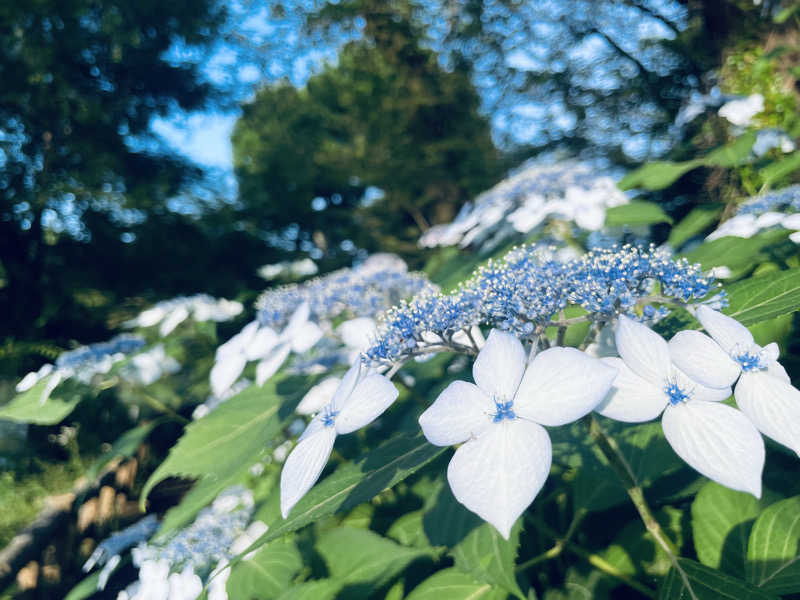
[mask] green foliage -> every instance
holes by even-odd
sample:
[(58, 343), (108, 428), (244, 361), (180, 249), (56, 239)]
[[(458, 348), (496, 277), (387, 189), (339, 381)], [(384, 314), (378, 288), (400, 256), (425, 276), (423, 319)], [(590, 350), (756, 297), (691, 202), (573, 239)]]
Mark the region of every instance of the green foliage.
[(672, 223), (672, 219), (666, 214), (660, 206), (650, 202), (634, 201), (627, 204), (610, 208), (606, 212), (606, 218), (605, 225), (611, 227), (629, 225), (627, 226), (648, 225), (660, 223)]
[(766, 591), (776, 594), (800, 593), (800, 557), (798, 551), (800, 540), (800, 497), (796, 496), (776, 503), (770, 506), (761, 513), (753, 525), (747, 546), (747, 562), (745, 566), (745, 575), (748, 581)]
[(69, 380), (61, 383), (51, 392), (49, 397), (43, 402), (42, 396), (51, 376), (43, 379), (27, 391), (19, 394), (8, 403), (0, 407), (0, 419), (6, 419), (23, 423), (29, 423), (41, 425), (47, 425), (59, 423), (67, 417), (75, 408), (85, 394), (89, 393), (89, 388), (73, 380)]
[(293, 408), (305, 392), (306, 379), (276, 377), (263, 387), (252, 386), (224, 403), (210, 415), (187, 426), (185, 434), (173, 448), (167, 458), (150, 477), (142, 490), (141, 501), (143, 507), (150, 491), (157, 483), (170, 476), (176, 476), (195, 479), (209, 478), (216, 483), (217, 491), (222, 489), (232, 474), (255, 463), (264, 448), (265, 441), (273, 439), (292, 416)]
[[(678, 559), (678, 563), (694, 593), (694, 597), (698, 600), (777, 600), (777, 596), (762, 591), (746, 583), (740, 579), (732, 577), (688, 559)], [(687, 590), (686, 584), (677, 569), (673, 568), (660, 588), (659, 600), (685, 600), (692, 597)]]
[(262, 598), (276, 598), (289, 589), (291, 580), (303, 565), (302, 558), (293, 541), (288, 539), (275, 541), (261, 548), (251, 557), (237, 564), (231, 571), (226, 584), (227, 593), (230, 597), (244, 600)]
[(411, 436), (400, 434), (378, 446), (360, 461), (347, 463), (343, 465), (327, 478), (316, 485), (292, 510), (287, 519), (271, 524), (267, 533), (259, 539), (258, 544), (269, 542), (329, 515), (349, 510), (361, 503), (368, 501), (382, 491), (402, 481), (446, 450), (430, 445), (421, 434)]
[(505, 593), (499, 590), (494, 589), (491, 585), (477, 581), (467, 573), (454, 568), (440, 570), (414, 588), (408, 596), (406, 600), (490, 600), (501, 599), (505, 597)]
[(679, 248), (687, 241), (697, 235), (702, 233), (716, 223), (719, 217), (724, 210), (724, 206), (717, 204), (710, 204), (708, 205), (700, 205), (696, 207), (671, 229), (667, 242), (674, 248)]
[(755, 132), (749, 132), (729, 143), (722, 146), (702, 157), (683, 162), (674, 162), (666, 161), (650, 162), (626, 175), (619, 183), (619, 187), (624, 190), (639, 188), (649, 190), (661, 190), (668, 187), (686, 173), (701, 166), (712, 167), (734, 167), (742, 164), (747, 158), (756, 139)]
[(783, 271), (776, 271), (757, 277), (752, 278), (726, 286), (729, 302), (729, 306), (724, 312), (746, 325), (757, 323), (800, 310), (800, 269), (796, 268)]

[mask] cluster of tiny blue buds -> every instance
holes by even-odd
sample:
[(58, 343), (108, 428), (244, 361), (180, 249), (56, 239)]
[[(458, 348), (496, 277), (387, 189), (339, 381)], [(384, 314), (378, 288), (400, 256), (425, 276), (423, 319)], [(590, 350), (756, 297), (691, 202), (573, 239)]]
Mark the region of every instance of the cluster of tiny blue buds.
[[(598, 249), (565, 263), (555, 260), (552, 254), (526, 245), (512, 250), (499, 260), (491, 260), (451, 294), (425, 294), (390, 309), (382, 316), (378, 339), (366, 353), (367, 363), (386, 364), (420, 353), (427, 346), (452, 343), (454, 334), (460, 331), (466, 334), (472, 326), (484, 325), (509, 331), (521, 338), (543, 330), (560, 311), (570, 305), (580, 306), (588, 312), (590, 319), (609, 319), (618, 314), (634, 314), (637, 303), (643, 306), (646, 318), (654, 319), (665, 316), (667, 308), (651, 306), (666, 300), (683, 303), (699, 301), (717, 289), (711, 277), (704, 276), (699, 265), (691, 265), (684, 259), (674, 260), (667, 250), (627, 246)], [(718, 304), (722, 301), (719, 294), (715, 297)]]
[(108, 357), (118, 354), (128, 354), (137, 350), (145, 345), (145, 340), (141, 336), (129, 334), (121, 334), (105, 342), (97, 343), (86, 346), (82, 346), (73, 350), (65, 352), (59, 355), (55, 362), (56, 369), (66, 370), (78, 370), (91, 368), (92, 365), (101, 361)]
[(422, 292), (437, 290), (422, 273), (408, 273), (405, 268), (390, 264), (385, 268), (377, 270), (360, 268), (342, 269), (304, 283), (283, 286), (264, 292), (257, 301), (258, 319), (262, 325), (278, 328), (283, 326), (301, 303), (308, 303), (312, 319), (318, 322), (335, 318), (341, 315), (365, 317), (375, 316), (393, 305)]
[(736, 214), (748, 214), (759, 215), (768, 212), (800, 212), (800, 184), (769, 192), (760, 196), (755, 197), (739, 206)]
[(134, 561), (139, 565), (146, 561), (166, 560), (174, 573), (189, 565), (198, 576), (205, 578), (221, 560), (232, 558), (231, 547), (236, 538), (244, 532), (250, 519), (253, 508), (252, 494), (247, 490), (235, 486), (222, 493), (212, 505), (202, 510), (192, 524), (178, 532), (165, 543), (140, 544), (135, 551)]

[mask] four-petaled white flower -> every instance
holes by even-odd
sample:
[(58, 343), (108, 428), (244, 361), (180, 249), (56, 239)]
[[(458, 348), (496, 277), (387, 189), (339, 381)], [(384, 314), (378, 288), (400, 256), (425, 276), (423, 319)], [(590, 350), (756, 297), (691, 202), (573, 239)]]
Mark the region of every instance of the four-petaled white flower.
[[(670, 345), (660, 336), (645, 326), (621, 315), (616, 331), (616, 345), (621, 358), (605, 358), (601, 360), (620, 369), (608, 397), (597, 409), (601, 415), (624, 422), (642, 422), (654, 419), (663, 412), (662, 426), (666, 439), (681, 458), (704, 476), (732, 489), (748, 492), (759, 498), (761, 493), (761, 477), (765, 456), (764, 443), (758, 431), (743, 413), (720, 402), (730, 396), (730, 387), (723, 387), (724, 382), (707, 378), (702, 382), (693, 379), (677, 366), (686, 366), (687, 360), (700, 360), (694, 351), (688, 358), (685, 340), (674, 341)], [(721, 384), (713, 387), (704, 384)]]
[(329, 402), (311, 421), (299, 439), (298, 443), (286, 460), (281, 475), (281, 513), (285, 519), (291, 509), (308, 491), (318, 479), (330, 455), (337, 435), (350, 433), (367, 425), (381, 415), (397, 398), (399, 392), (387, 377), (374, 373), (362, 366), (360, 357), (343, 377)]
[(800, 456), (800, 390), (792, 386), (785, 370), (777, 361), (779, 350), (777, 344), (772, 343), (762, 348), (756, 344), (750, 331), (734, 319), (704, 306), (699, 306), (695, 314), (711, 337), (696, 331), (681, 331), (669, 342), (677, 365), (693, 378), (704, 385), (717, 387), (730, 386), (738, 379), (734, 392), (738, 407), (762, 433), (793, 450)]
[(472, 367), (475, 384), (459, 381), (452, 382), (420, 417), (419, 421), (426, 438), (435, 445), (444, 446), (463, 443), (456, 451), (449, 465), (447, 475), (450, 486), (458, 501), (490, 523), (507, 539), (514, 523), (541, 489), (550, 471), (552, 450), (549, 437), (542, 425), (557, 426), (571, 422), (587, 414), (605, 397), (617, 370), (573, 348), (551, 348), (540, 353), (528, 365), (525, 351), (520, 341), (513, 335), (493, 329)]
[(222, 396), (238, 378), (248, 362), (258, 360), (256, 371), (256, 383), (261, 386), (279, 369), (292, 351), (299, 353), (305, 352), (315, 345), (324, 334), (317, 324), (309, 320), (310, 309), (307, 303), (302, 303), (293, 314), (280, 334), (271, 328), (262, 326), (258, 321), (253, 321), (217, 349), (215, 362), (210, 375), (210, 385), (215, 396)]

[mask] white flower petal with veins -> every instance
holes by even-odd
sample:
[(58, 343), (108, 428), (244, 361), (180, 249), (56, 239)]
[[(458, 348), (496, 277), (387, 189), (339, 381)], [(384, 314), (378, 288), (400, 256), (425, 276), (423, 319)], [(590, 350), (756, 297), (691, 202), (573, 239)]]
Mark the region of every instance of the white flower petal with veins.
[(784, 380), (762, 371), (743, 373), (736, 387), (736, 402), (740, 409), (761, 432), (781, 444), (791, 449), (800, 456), (800, 391)]
[(443, 390), (434, 403), (421, 414), (419, 422), (423, 432), (430, 443), (439, 446), (447, 446), (457, 444), (478, 436), (491, 425), (491, 415), (496, 407), (488, 396), (474, 384), (462, 381), (454, 381)]
[(335, 420), (335, 426), (338, 434), (345, 434), (350, 433), (367, 425), (383, 413), (394, 401), (399, 393), (396, 387), (385, 376), (377, 374), (370, 374), (359, 381), (352, 392), (351, 398), (344, 404)]
[(332, 427), (322, 427), (312, 434), (301, 440), (288, 456), (281, 472), (281, 512), (283, 519), (287, 517), (292, 507), (304, 496), (317, 480), (325, 467), (333, 447), (336, 436), (336, 430)]
[(737, 347), (744, 349), (748, 348), (754, 344), (754, 339), (749, 330), (734, 319), (701, 304), (696, 311), (696, 317), (713, 339), (729, 354), (733, 353)]
[(761, 493), (761, 477), (764, 463), (765, 451), (763, 441), (758, 431), (743, 413), (721, 403), (692, 400), (683, 404), (667, 407), (662, 418), (662, 426), (667, 440), (679, 456), (701, 474), (731, 489), (748, 492), (760, 499)]
[(468, 441), (456, 450), (447, 470), (448, 481), (456, 499), (495, 527), (507, 540), (514, 522), (534, 499), (543, 485), (549, 473), (551, 464), (551, 443), (547, 432), (539, 424), (517, 419), (512, 421), (506, 420), (488, 429), (476, 439)]
[(517, 415), (543, 425), (552, 426), (560, 426), (576, 420), (591, 412), (605, 397), (617, 373), (617, 369), (574, 348), (559, 348), (547, 349), (538, 354), (526, 370), (514, 401), (514, 410)]
[(620, 358), (606, 357), (602, 361), (617, 368), (618, 373), (607, 396), (598, 406), (596, 410), (599, 414), (612, 419), (624, 422), (635, 423), (649, 421), (656, 418), (663, 412), (669, 401), (663, 389), (635, 374)]
[(738, 378), (741, 368), (712, 338), (700, 332), (685, 330), (677, 333), (669, 342), (670, 355), (674, 363), (691, 378), (705, 386), (722, 388), (731, 386)]
[(299, 414), (308, 415), (313, 414), (323, 409), (326, 405), (330, 403), (342, 380), (337, 377), (328, 377), (310, 389), (305, 395), (298, 405), (295, 410)]
[(668, 345), (662, 337), (645, 326), (640, 324), (621, 314), (617, 327), (615, 340), (618, 352), (628, 367), (641, 377), (654, 384), (659, 385), (670, 376), (670, 363), (671, 363)]
[(495, 397), (509, 400), (513, 399), (523, 375), (526, 365), (526, 354), (522, 345), (516, 337), (509, 333), (494, 329), (490, 333), (473, 366), (473, 377), (478, 387), (491, 397)]

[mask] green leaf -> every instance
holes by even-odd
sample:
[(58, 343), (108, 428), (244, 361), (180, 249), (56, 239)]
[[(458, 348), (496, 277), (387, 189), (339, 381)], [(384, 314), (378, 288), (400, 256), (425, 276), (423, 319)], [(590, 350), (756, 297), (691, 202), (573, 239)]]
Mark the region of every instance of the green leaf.
[(87, 472), (87, 476), (90, 480), (94, 480), (97, 476), (102, 468), (114, 459), (118, 457), (126, 458), (133, 455), (154, 428), (168, 419), (164, 418), (142, 424), (127, 431), (120, 436), (112, 445), (111, 449), (99, 457)]
[(292, 510), (288, 518), (271, 524), (268, 532), (249, 549), (294, 531), (310, 523), (337, 512), (346, 512), (361, 503), (370, 500), (379, 493), (401, 481), (444, 452), (447, 448), (432, 446), (420, 433), (414, 436), (402, 434), (394, 437), (378, 447), (357, 463), (346, 463), (339, 467), (335, 472), (312, 488), (309, 492)]
[(762, 178), (765, 185), (770, 185), (797, 171), (800, 167), (800, 152), (795, 152), (787, 157), (772, 163), (768, 166), (760, 170), (759, 174)]
[(51, 393), (49, 398), (43, 403), (41, 402), (42, 394), (51, 376), (43, 379), (28, 390), (16, 396), (8, 403), (0, 407), (0, 419), (42, 425), (52, 425), (60, 422), (68, 416), (90, 388), (73, 380), (67, 380), (60, 383)]
[(341, 589), (342, 585), (340, 582), (328, 579), (310, 581), (295, 585), (278, 596), (278, 600), (333, 600)]
[[(290, 378), (278, 376), (272, 379), (262, 387), (253, 385), (224, 403), (209, 415), (188, 425), (184, 434), (170, 452), (167, 458), (150, 477), (142, 490), (141, 503), (143, 510), (149, 492), (157, 483), (170, 476), (200, 479), (206, 477), (226, 479), (233, 473), (253, 463), (267, 444), (280, 432), (283, 424), (292, 418), (294, 406), (306, 389), (306, 378)], [(297, 379), (302, 379), (302, 384), (298, 385)]]
[(303, 567), (303, 562), (299, 552), (293, 541), (287, 539), (276, 541), (260, 548), (251, 558), (239, 562), (233, 566), (226, 584), (226, 589), (229, 597), (239, 599), (262, 598), (272, 598), (276, 597), (289, 588), (290, 583), (295, 574)]
[(457, 567), (482, 581), (499, 586), (520, 599), (525, 599), (515, 577), (515, 565), (521, 528), (521, 519), (512, 529), (510, 539), (506, 540), (489, 523), (484, 523), (474, 529), (457, 545), (451, 551)]
[(626, 226), (648, 225), (665, 222), (672, 223), (672, 219), (667, 215), (659, 205), (651, 202), (635, 201), (626, 204), (610, 208), (606, 210), (606, 216), (605, 225), (612, 227)]
[(758, 500), (750, 494), (729, 489), (714, 482), (707, 482), (699, 492), (691, 506), (692, 528), (695, 549), (700, 562), (709, 567), (721, 570), (733, 575), (744, 573), (748, 537), (754, 520), (760, 509)]
[(386, 583), (405, 568), (409, 563), (418, 558), (430, 554), (427, 550), (402, 546), (369, 530), (349, 527), (337, 527), (322, 535), (315, 547), (327, 565), (331, 578), (346, 585), (361, 584), (359, 590), (365, 598), (369, 595), (367, 589), (373, 591)]
[(754, 277), (730, 285), (725, 288), (729, 298), (729, 307), (723, 311), (745, 325), (749, 325), (791, 313), (800, 309), (800, 267), (783, 271), (774, 271), (758, 277)]
[(98, 584), (100, 577), (100, 570), (87, 576), (71, 589), (69, 593), (65, 596), (64, 600), (83, 600), (90, 597), (98, 592)]
[(470, 575), (455, 568), (449, 568), (437, 572), (414, 588), (405, 600), (499, 600), (505, 596), (505, 592), (493, 589), (490, 584), (478, 582)]
[(688, 240), (701, 233), (716, 222), (724, 209), (723, 204), (707, 204), (696, 207), (683, 218), (671, 231), (667, 241), (674, 248), (678, 248)]
[(762, 252), (765, 248), (782, 241), (788, 237), (788, 231), (779, 229), (765, 232), (749, 238), (743, 238), (728, 236), (707, 242), (689, 252), (684, 255), (690, 263), (700, 263), (704, 271), (716, 266), (727, 266), (733, 271), (750, 270), (754, 266), (769, 257)]
[(756, 131), (750, 131), (737, 138), (732, 142), (713, 151), (707, 155), (702, 159), (703, 163), (710, 166), (731, 167), (737, 166), (746, 161), (756, 140)]
[[(691, 560), (679, 557), (678, 563), (686, 576), (697, 600), (778, 600), (778, 597), (762, 591), (739, 579), (735, 578)], [(679, 572), (673, 567), (661, 585), (659, 595), (659, 600), (690, 600), (691, 596), (686, 589), (685, 584)]]
[(624, 191), (636, 188), (641, 188), (649, 190), (660, 190), (669, 186), (687, 172), (703, 164), (701, 160), (694, 160), (680, 163), (665, 161), (657, 161), (646, 164), (628, 174), (618, 183), (618, 187)]
[(748, 581), (767, 591), (777, 594), (787, 594), (800, 592), (800, 495), (774, 503), (763, 511), (754, 524), (748, 543), (745, 574)]

